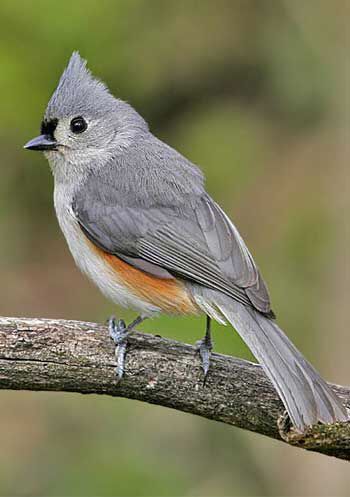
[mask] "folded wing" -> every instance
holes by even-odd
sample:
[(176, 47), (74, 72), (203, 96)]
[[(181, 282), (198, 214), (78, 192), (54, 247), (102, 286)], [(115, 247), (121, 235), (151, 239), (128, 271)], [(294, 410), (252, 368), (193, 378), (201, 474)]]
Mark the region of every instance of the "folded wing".
[(189, 199), (185, 199), (176, 205), (149, 205), (126, 204), (117, 189), (111, 185), (101, 184), (95, 178), (74, 197), (73, 210), (83, 231), (89, 239), (106, 252), (116, 255), (132, 265), (161, 278), (170, 278), (177, 276), (222, 292), (240, 302), (253, 307), (264, 314), (271, 314), (268, 292), (251, 255), (236, 228), (219, 206), (207, 194)]

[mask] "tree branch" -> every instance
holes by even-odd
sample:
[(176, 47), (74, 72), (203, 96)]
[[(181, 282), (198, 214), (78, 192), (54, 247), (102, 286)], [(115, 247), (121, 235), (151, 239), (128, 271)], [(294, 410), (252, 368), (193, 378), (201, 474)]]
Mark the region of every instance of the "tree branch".
[[(350, 423), (341, 423), (333, 425), (318, 425), (311, 428), (302, 436), (291, 429), (285, 419), (283, 406), (270, 382), (259, 365), (214, 353), (207, 381), (204, 386), (199, 360), (192, 346), (142, 333), (136, 333), (130, 337), (126, 361), (125, 378), (118, 384), (116, 380), (114, 346), (107, 333), (106, 326), (75, 321), (15, 318), (0, 318), (0, 389), (47, 390), (102, 394), (135, 399), (180, 410), (256, 432), (296, 446), (344, 459), (350, 460)], [(331, 385), (346, 404), (350, 409), (350, 388)]]

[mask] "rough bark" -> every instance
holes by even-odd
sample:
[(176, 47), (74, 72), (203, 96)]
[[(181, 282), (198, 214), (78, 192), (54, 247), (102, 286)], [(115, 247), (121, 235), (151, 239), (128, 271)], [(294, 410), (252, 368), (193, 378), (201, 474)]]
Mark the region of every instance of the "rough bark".
[[(281, 401), (260, 366), (246, 361), (218, 354), (213, 354), (211, 366), (205, 386), (199, 359), (193, 346), (142, 333), (135, 333), (130, 339), (126, 360), (125, 378), (118, 384), (116, 380), (114, 346), (107, 333), (106, 326), (76, 321), (0, 317), (0, 389), (67, 391), (72, 392), (102, 394), (140, 400), (194, 414), (249, 430), (277, 439), (295, 446), (344, 459), (350, 460), (350, 423), (330, 425), (317, 425), (301, 436), (290, 428)], [(345, 404), (350, 409), (350, 388), (332, 385)]]

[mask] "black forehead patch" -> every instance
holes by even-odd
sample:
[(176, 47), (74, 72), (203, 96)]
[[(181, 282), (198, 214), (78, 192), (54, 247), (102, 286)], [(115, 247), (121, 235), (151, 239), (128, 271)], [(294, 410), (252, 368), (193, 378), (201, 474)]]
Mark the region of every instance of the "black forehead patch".
[(58, 123), (58, 119), (52, 119), (50, 120), (43, 120), (41, 124), (41, 134), (51, 136), (49, 137), (54, 138), (54, 136), (53, 135)]

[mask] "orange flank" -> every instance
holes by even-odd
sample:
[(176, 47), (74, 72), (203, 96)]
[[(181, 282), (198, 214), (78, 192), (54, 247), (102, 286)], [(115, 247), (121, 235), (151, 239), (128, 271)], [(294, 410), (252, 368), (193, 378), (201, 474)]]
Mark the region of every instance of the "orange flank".
[(115, 273), (118, 280), (128, 287), (133, 294), (152, 304), (161, 308), (163, 312), (174, 314), (189, 314), (198, 313), (199, 310), (182, 281), (177, 279), (165, 279), (159, 278), (136, 268), (118, 258), (117, 256), (107, 253), (90, 242), (94, 250)]

